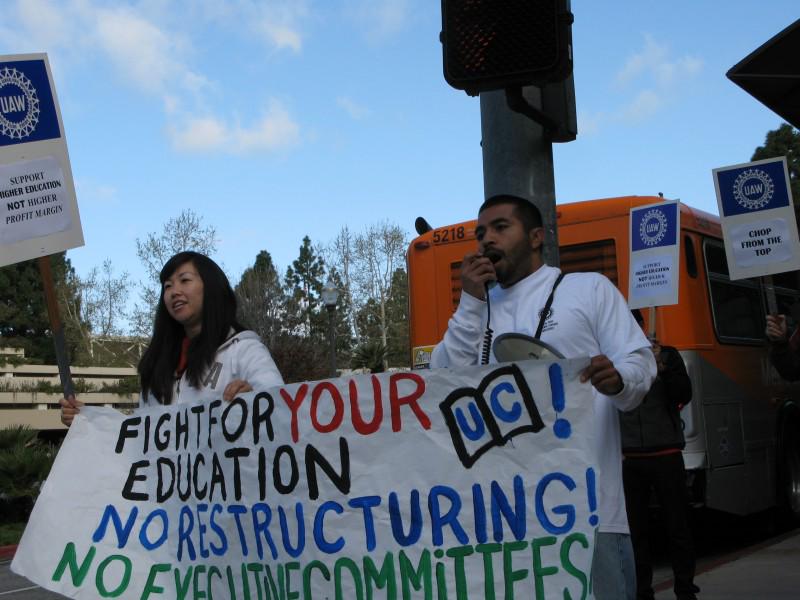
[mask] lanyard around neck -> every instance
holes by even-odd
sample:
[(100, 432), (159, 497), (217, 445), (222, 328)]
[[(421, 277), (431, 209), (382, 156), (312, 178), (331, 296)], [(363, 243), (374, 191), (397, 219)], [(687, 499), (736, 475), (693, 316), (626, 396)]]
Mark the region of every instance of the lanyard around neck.
[(537, 329), (534, 337), (538, 340), (539, 339), (543, 329), (545, 321), (547, 317), (553, 302), (555, 290), (565, 275), (564, 273), (560, 273), (554, 283), (545, 305), (541, 313)]

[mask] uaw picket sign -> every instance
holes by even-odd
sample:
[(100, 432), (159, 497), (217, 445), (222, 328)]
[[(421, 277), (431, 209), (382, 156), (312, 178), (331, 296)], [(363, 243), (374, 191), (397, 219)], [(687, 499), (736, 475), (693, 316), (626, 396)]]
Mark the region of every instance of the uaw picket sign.
[(785, 272), (800, 268), (800, 245), (786, 161), (784, 157), (713, 169), (713, 174), (725, 243), (730, 279), (737, 279)]
[(232, 401), (142, 409), (129, 416), (106, 408), (83, 408), (71, 428), (40, 495), (11, 568), (44, 587), (75, 598), (313, 599), (492, 598), (584, 599), (591, 596), (589, 580), (601, 480), (592, 456), (593, 408), (591, 387), (577, 379), (588, 358), (550, 363), (530, 361), (467, 369), (366, 375), (254, 391)]
[(8, 165), (0, 165), (0, 221), (4, 225), (0, 230), (0, 245), (5, 245), (37, 237), (42, 237), (69, 229), (71, 222), (71, 213), (65, 188), (64, 175), (58, 162), (53, 156), (27, 161), (21, 161)]
[(679, 227), (680, 208), (678, 200), (673, 200), (655, 204), (630, 209), (630, 264), (628, 301), (630, 308), (652, 307), (678, 303), (679, 264), (679, 248), (677, 232)]
[(45, 54), (0, 56), (0, 266), (11, 264), (81, 246), (84, 242), (62, 122), (48, 61)]

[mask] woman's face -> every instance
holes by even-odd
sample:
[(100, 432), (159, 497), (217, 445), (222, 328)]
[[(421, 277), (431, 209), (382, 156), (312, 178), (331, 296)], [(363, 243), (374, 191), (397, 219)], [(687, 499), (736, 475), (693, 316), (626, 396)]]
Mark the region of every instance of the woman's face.
[(163, 300), (168, 313), (172, 318), (183, 326), (188, 337), (193, 337), (200, 333), (202, 326), (203, 294), (204, 287), (203, 282), (194, 264), (190, 261), (179, 266), (170, 277), (163, 282)]

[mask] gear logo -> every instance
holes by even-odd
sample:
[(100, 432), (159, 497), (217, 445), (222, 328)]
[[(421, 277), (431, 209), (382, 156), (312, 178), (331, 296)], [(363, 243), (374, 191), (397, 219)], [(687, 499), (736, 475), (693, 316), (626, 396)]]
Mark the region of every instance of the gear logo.
[[(14, 68), (7, 67), (0, 70), (0, 134), (14, 139), (22, 139), (31, 135), (38, 124), (40, 112), (39, 100), (35, 89), (30, 80), (21, 72)], [(19, 113), (23, 115), (20, 119), (12, 120), (8, 115), (15, 115)]]
[(758, 169), (748, 169), (739, 174), (733, 184), (733, 191), (734, 197), (738, 204), (749, 210), (755, 210), (764, 208), (769, 203), (773, 196), (774, 192), (774, 185), (771, 177), (765, 171)]
[(642, 242), (648, 247), (656, 245), (662, 241), (667, 232), (668, 223), (665, 215), (660, 209), (651, 209), (645, 213), (640, 223), (639, 232)]

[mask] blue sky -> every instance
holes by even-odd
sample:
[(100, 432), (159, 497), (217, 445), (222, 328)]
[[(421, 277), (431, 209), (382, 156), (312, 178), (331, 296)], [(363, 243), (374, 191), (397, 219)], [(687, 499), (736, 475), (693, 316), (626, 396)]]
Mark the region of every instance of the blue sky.
[[(434, 227), (471, 218), (483, 196), (479, 101), (447, 86), (442, 76), (440, 0), (143, 0), (137, 3), (93, 0), (0, 0), (0, 54), (48, 52), (61, 106), (86, 244), (68, 254), (80, 274), (110, 257), (118, 271), (127, 269), (134, 280), (144, 276), (135, 253), (135, 241), (190, 207), (218, 230), (218, 258), (234, 281), (263, 248), (269, 251), (282, 271), (296, 257), (303, 235), (325, 244), (345, 225), (356, 231), (386, 218), (412, 233), (414, 218), (423, 214)], [(728, 68), (800, 16), (798, 0), (620, 1), (572, 0), (575, 77), (579, 133), (577, 141), (554, 147), (558, 202), (633, 194), (665, 194), (716, 214), (711, 168), (744, 162), (782, 120), (725, 78)]]

